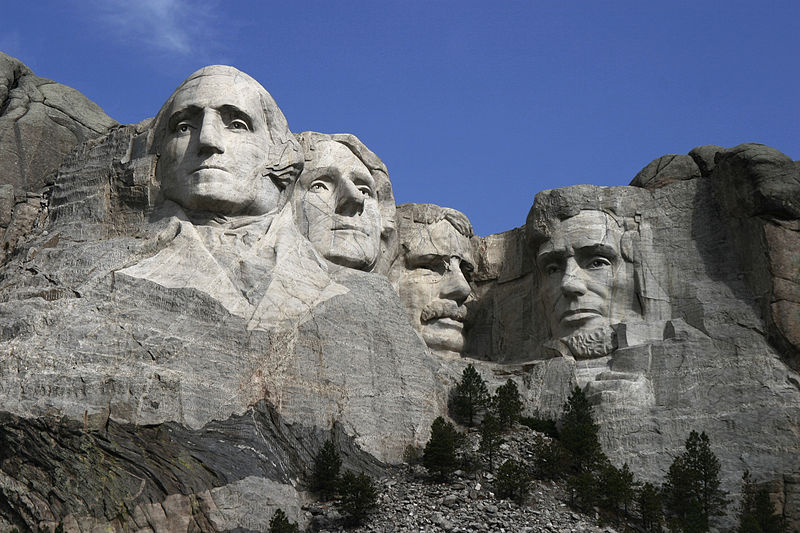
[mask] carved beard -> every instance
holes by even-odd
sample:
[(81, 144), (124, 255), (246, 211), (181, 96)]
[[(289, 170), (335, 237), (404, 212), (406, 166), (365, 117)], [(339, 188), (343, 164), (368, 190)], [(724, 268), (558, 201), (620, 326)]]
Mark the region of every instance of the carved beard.
[(580, 331), (570, 336), (560, 339), (566, 344), (573, 356), (577, 359), (584, 359), (604, 357), (616, 349), (617, 345), (616, 336), (613, 330), (609, 325), (592, 330), (586, 331)]

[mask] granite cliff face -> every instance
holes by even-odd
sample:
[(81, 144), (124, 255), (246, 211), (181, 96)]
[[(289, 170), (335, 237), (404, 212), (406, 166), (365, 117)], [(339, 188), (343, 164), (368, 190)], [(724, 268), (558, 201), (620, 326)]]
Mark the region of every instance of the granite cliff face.
[(30, 69), (18, 60), (0, 52), (0, 177), (0, 257), (37, 223), (46, 199), (42, 198), (43, 188), (52, 184), (63, 157), (81, 142), (100, 136), (118, 124), (96, 105), (79, 92), (69, 87), (35, 75)]
[[(658, 481), (692, 428), (707, 431), (722, 462), (726, 488), (735, 493), (743, 469), (768, 483), (787, 517), (800, 519), (800, 379), (798, 375), (797, 252), (800, 169), (790, 158), (762, 145), (702, 146), (685, 155), (667, 155), (646, 166), (628, 187), (579, 186), (540, 192), (524, 225), (499, 235), (476, 237), (464, 213), (425, 204), (395, 207), (387, 170), (376, 156), (352, 135), (294, 134), (269, 93), (245, 73), (217, 65), (194, 73), (173, 93), (155, 119), (113, 128), (113, 120), (74, 118), (102, 136), (63, 150), (54, 144), (30, 164), (58, 167), (57, 175), (28, 181), (3, 170), (2, 182), (16, 200), (0, 209), (2, 228), (19, 228), (6, 243), (0, 274), (0, 530), (62, 523), (67, 530), (264, 531), (276, 506), (302, 522), (306, 469), (325, 438), (336, 438), (348, 466), (379, 474), (384, 464), (400, 462), (405, 446), (425, 443), (433, 418), (446, 413), (446, 394), (466, 364), (473, 361), (492, 386), (514, 378), (526, 399), (525, 412), (558, 415), (571, 386), (582, 385), (593, 401), (606, 452), (617, 463), (627, 462), (640, 477)], [(19, 63), (13, 71), (33, 76)]]

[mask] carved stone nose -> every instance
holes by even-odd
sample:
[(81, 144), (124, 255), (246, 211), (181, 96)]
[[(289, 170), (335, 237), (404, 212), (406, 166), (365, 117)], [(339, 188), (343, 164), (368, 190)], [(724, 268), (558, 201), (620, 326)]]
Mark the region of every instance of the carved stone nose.
[(442, 298), (454, 300), (460, 305), (464, 302), (471, 292), (471, 288), (462, 271), (460, 265), (460, 259), (454, 256), (450, 260), (449, 265), (444, 274), (440, 289), (440, 297)]
[(358, 216), (363, 212), (364, 200), (364, 195), (356, 186), (353, 182), (347, 179), (342, 179), (337, 186), (337, 198), (336, 213), (345, 216)]
[(200, 127), (198, 139), (198, 153), (224, 153), (225, 149), (222, 134), (221, 125), (219, 117), (212, 113), (205, 113), (202, 123)]
[(587, 290), (585, 282), (581, 276), (581, 269), (574, 258), (568, 258), (563, 276), (561, 280), (561, 289), (564, 294), (575, 295), (581, 295), (585, 294)]

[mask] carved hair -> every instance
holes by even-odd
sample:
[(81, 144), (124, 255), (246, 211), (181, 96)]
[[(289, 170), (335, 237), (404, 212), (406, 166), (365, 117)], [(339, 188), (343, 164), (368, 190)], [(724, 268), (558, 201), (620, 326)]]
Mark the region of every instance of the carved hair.
[(408, 223), (415, 223), (429, 225), (445, 220), (464, 237), (470, 238), (474, 235), (472, 226), (466, 215), (454, 209), (443, 207), (433, 204), (409, 203), (397, 206), (398, 219), (401, 226)]
[(264, 165), (265, 175), (270, 177), (282, 191), (295, 182), (303, 167), (302, 149), (290, 130), (285, 117), (270, 94), (258, 81), (234, 67), (223, 65), (211, 65), (194, 72), (176, 89), (160, 109), (153, 122), (149, 153), (157, 154), (160, 150), (167, 131), (169, 118), (176, 95), (188, 83), (203, 76), (226, 76), (252, 84), (259, 94), (263, 116), (271, 141), (268, 158)]

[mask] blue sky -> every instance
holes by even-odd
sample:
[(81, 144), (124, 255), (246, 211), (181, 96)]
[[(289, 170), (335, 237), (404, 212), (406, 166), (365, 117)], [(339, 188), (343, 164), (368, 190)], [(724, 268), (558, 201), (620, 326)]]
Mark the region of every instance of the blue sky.
[(431, 202), (465, 211), (481, 236), (522, 225), (537, 191), (574, 184), (625, 185), (651, 160), (666, 153), (686, 153), (696, 145), (762, 142), (800, 160), (800, 68), (800, 2), (689, 1), (495, 2), (463, 0), (347, 1), (313, 1), (65, 0), (9, 2), (4, 6), (0, 49), (26, 63), (35, 73), (79, 89), (119, 122), (137, 122), (154, 114), (176, 86), (198, 67), (218, 63), (233, 65), (255, 77), (273, 94), (294, 131), (348, 132), (358, 135), (387, 165), (398, 202)]

